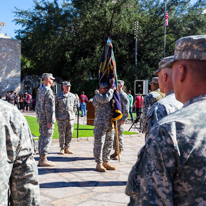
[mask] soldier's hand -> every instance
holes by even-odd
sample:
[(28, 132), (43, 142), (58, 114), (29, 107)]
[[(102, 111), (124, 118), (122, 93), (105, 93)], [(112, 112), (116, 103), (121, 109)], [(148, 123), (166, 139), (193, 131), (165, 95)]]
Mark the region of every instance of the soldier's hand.
[(51, 123), (47, 123), (47, 128), (52, 128), (53, 124)]
[(121, 125), (125, 124), (125, 120), (121, 120)]
[(116, 87), (114, 86), (111, 87), (113, 88), (111, 89), (116, 90)]

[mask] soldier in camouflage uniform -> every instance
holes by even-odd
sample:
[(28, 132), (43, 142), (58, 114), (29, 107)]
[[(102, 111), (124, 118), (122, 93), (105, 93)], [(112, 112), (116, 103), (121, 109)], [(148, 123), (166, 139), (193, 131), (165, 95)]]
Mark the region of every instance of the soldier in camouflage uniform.
[(39, 129), (40, 135), (38, 144), (38, 148), (40, 156), (39, 162), (39, 166), (52, 166), (56, 165), (52, 162), (48, 161), (46, 156), (49, 150), (51, 143), (54, 129), (55, 117), (55, 101), (53, 92), (50, 87), (53, 83), (53, 79), (55, 79), (52, 74), (48, 73), (44, 73), (42, 76), (43, 82), (44, 80), (44, 84), (43, 88), (38, 90), (37, 94), (36, 103), (36, 107), (37, 121), (39, 124)]
[[(124, 81), (122, 80), (118, 80), (118, 86), (120, 98), (121, 101), (122, 117), (121, 119), (117, 121), (118, 131), (119, 147), (120, 151), (119, 155), (121, 159), (121, 151), (123, 151), (124, 147), (124, 135), (123, 137), (124, 127), (125, 123), (128, 117), (129, 109), (129, 98), (127, 94), (122, 90), (124, 85)], [(117, 142), (116, 141), (116, 133), (114, 136), (113, 148), (115, 151), (110, 157), (116, 160), (118, 160)]]
[(172, 78), (172, 64), (171, 64), (166, 67), (164, 67), (164, 63), (165, 64), (172, 59), (173, 59), (173, 55), (162, 59), (159, 64), (159, 69), (154, 72), (154, 75), (158, 75), (159, 86), (160, 88), (160, 92), (164, 93), (167, 97), (163, 98), (152, 105), (147, 115), (147, 124), (146, 122), (147, 127), (145, 132), (147, 137), (152, 127), (157, 121), (170, 114), (182, 108), (183, 104), (180, 102), (176, 100), (173, 87)]
[(34, 141), (27, 122), (23, 115), (16, 108), (10, 104), (1, 100), (0, 101), (0, 109), (1, 107), (0, 116), (1, 116), (0, 125), (1, 138), (0, 143), (0, 206), (8, 206), (8, 190), (10, 190), (9, 201), (11, 205), (17, 205), (21, 206), (26, 205), (40, 206), (40, 196), (38, 180), (38, 172), (36, 164), (33, 156), (34, 150)]
[(69, 149), (74, 127), (74, 124), (75, 114), (77, 110), (77, 105), (76, 98), (74, 94), (70, 92), (71, 85), (69, 81), (62, 82), (63, 86), (63, 92), (58, 93), (55, 98), (55, 107), (56, 119), (58, 122), (59, 140), (60, 148), (60, 154), (64, 154), (65, 153), (69, 154), (73, 154)]
[(172, 71), (173, 69), (173, 85), (176, 98), (184, 104), (183, 108), (163, 118), (153, 127), (146, 143), (139, 153), (137, 162), (133, 167), (130, 173), (127, 184), (126, 192), (130, 197), (130, 201), (129, 206), (136, 205), (164, 205), (168, 206), (173, 205), (183, 206), (194, 205), (206, 205), (206, 187), (205, 182), (206, 160), (206, 131), (205, 127), (206, 117), (206, 35), (196, 36), (184, 37), (178, 40), (175, 45), (174, 57), (171, 61), (166, 63), (165, 67), (173, 62)]
[(113, 89), (109, 89), (109, 85), (104, 82), (99, 84), (99, 94), (94, 95), (93, 104), (95, 108), (95, 115), (94, 126), (95, 124), (94, 133), (94, 147), (93, 152), (95, 160), (97, 164), (96, 166), (96, 170), (102, 172), (106, 172), (106, 168), (108, 170), (115, 170), (115, 167), (111, 166), (108, 162), (110, 159), (110, 155), (112, 148), (114, 137), (114, 131), (112, 127), (111, 120), (113, 116), (112, 109), (112, 105), (111, 101), (113, 97), (114, 90)]
[(161, 99), (166, 95), (162, 93), (159, 90), (159, 88), (158, 77), (153, 77), (151, 83), (150, 81), (151, 85), (151, 90), (153, 91), (149, 93), (144, 97), (143, 108), (143, 117), (142, 115), (143, 123), (143, 132), (146, 132), (147, 131), (146, 127), (147, 129), (147, 115), (150, 109), (153, 104)]

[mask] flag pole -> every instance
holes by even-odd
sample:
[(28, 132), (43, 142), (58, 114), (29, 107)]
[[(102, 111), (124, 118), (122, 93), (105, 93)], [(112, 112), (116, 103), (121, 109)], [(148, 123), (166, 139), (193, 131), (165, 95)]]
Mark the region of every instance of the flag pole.
[(165, 1), (165, 8), (164, 21), (164, 58), (165, 56), (166, 42), (166, 20), (167, 22), (166, 15), (166, 0)]
[(115, 120), (115, 127), (116, 137), (117, 151), (119, 161), (120, 163), (120, 156), (119, 143), (118, 133), (118, 129), (117, 120)]

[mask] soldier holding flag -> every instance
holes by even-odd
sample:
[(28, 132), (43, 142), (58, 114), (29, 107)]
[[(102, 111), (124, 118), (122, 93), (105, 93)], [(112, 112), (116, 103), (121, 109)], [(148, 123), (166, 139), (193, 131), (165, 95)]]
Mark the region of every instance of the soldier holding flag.
[(93, 104), (95, 108), (95, 115), (94, 126), (95, 124), (94, 133), (94, 147), (93, 151), (95, 160), (97, 164), (96, 166), (96, 170), (100, 172), (106, 172), (106, 170), (115, 170), (115, 167), (111, 166), (108, 162), (110, 159), (110, 155), (112, 148), (114, 137), (114, 131), (112, 127), (111, 120), (113, 116), (112, 109), (112, 105), (111, 101), (113, 97), (114, 90), (117, 88), (113, 87), (113, 89), (109, 89), (109, 86), (107, 82), (101, 82), (103, 83), (99, 83), (99, 94), (95, 95), (95, 96), (93, 100)]

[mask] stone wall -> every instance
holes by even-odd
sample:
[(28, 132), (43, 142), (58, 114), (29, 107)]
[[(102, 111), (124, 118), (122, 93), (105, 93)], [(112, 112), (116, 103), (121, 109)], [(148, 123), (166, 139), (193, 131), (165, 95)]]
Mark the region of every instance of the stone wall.
[(16, 40), (4, 38), (0, 38), (0, 94), (2, 97), (5, 96), (6, 92), (12, 90), (18, 93), (21, 89), (21, 42), (20, 40)]

